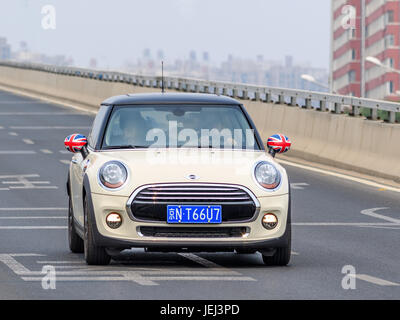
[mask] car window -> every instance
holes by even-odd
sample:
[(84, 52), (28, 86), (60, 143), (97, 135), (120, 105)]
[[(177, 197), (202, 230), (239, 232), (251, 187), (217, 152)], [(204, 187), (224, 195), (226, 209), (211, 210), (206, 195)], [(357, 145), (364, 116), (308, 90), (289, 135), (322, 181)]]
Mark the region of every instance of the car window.
[(97, 142), (102, 129), (103, 123), (104, 118), (107, 112), (108, 106), (101, 106), (93, 122), (92, 126), (91, 131), (88, 137), (88, 142), (89, 146), (94, 147), (95, 147), (96, 142)]
[(236, 105), (220, 105), (216, 106), (210, 105), (162, 105), (158, 106), (152, 105), (150, 106), (125, 106), (115, 107), (110, 117), (103, 142), (103, 148), (108, 149), (113, 148), (136, 147), (140, 148), (157, 147), (225, 148), (254, 149), (259, 149), (255, 141), (254, 132), (240, 107)]

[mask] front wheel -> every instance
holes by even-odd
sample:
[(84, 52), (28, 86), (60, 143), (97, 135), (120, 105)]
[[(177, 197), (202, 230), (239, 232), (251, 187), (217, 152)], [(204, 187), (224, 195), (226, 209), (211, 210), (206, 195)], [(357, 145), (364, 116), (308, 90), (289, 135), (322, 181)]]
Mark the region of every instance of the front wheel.
[(271, 256), (262, 254), (262, 258), (265, 265), (272, 266), (284, 266), (288, 265), (290, 260), (291, 254), (291, 225), (292, 224), (288, 223), (287, 228), (289, 228), (288, 231), (288, 242), (286, 246), (277, 248), (276, 247), (274, 255)]
[(85, 196), (84, 203), (84, 254), (87, 265), (109, 265), (111, 258), (111, 256), (107, 254), (105, 248), (97, 246), (94, 244), (92, 227), (89, 215), (88, 204)]

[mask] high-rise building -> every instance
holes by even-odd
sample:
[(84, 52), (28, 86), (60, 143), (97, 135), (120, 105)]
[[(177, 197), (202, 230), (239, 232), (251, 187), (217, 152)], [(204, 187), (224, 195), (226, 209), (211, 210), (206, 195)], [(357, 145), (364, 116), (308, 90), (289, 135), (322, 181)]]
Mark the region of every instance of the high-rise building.
[[(396, 91), (400, 90), (400, 75), (396, 70), (400, 69), (400, 0), (332, 0), (331, 61), (331, 71), (330, 78), (332, 90), (345, 95), (362, 96), (375, 99), (396, 99)], [(371, 57), (375, 58), (375, 63), (370, 62)]]
[(2, 37), (0, 37), (0, 60), (7, 60), (11, 58), (11, 48), (9, 44), (7, 43), (7, 39)]

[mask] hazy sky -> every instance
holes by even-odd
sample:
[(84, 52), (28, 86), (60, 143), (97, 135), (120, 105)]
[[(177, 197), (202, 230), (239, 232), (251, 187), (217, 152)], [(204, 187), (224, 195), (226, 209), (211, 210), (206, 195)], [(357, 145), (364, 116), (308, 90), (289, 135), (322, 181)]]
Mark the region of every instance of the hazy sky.
[[(25, 40), (33, 51), (51, 54), (63, 54), (73, 57), (76, 63), (83, 66), (87, 66), (91, 57), (97, 58), (101, 64), (117, 67), (129, 59), (133, 60), (142, 55), (144, 48), (150, 48), (154, 57), (158, 48), (165, 52), (165, 61), (188, 57), (190, 50), (196, 50), (199, 56), (204, 51), (209, 51), (211, 61), (218, 63), (227, 58), (228, 54), (244, 58), (254, 58), (260, 53), (267, 59), (283, 61), (285, 55), (293, 55), (296, 61), (307, 62), (316, 67), (323, 67), (328, 69), (329, 57), (330, 0), (43, 0), (0, 0), (0, 36), (6, 36), (14, 49), (18, 48), (20, 41)], [(42, 6), (52, 4), (56, 10), (56, 30), (46, 30), (42, 29)]]

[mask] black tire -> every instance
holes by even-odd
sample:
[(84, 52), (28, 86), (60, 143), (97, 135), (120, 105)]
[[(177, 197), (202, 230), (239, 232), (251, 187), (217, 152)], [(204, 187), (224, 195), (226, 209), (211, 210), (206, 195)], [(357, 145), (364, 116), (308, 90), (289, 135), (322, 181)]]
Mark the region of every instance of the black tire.
[(87, 265), (109, 265), (111, 258), (111, 256), (107, 254), (105, 248), (97, 246), (94, 244), (92, 227), (89, 214), (88, 205), (87, 201), (85, 196), (84, 201), (84, 254)]
[(270, 266), (285, 266), (289, 264), (291, 256), (291, 195), (290, 184), (288, 180), (289, 186), (289, 202), (288, 206), (287, 225), (286, 223), (288, 241), (286, 246), (282, 247), (275, 248), (275, 253), (273, 256), (265, 255), (262, 254), (262, 258), (265, 265)]
[(287, 246), (283, 247), (276, 248), (275, 254), (272, 256), (262, 255), (262, 258), (265, 265), (270, 266), (285, 266), (289, 264), (291, 255), (291, 223), (287, 223), (288, 233), (288, 242)]
[(68, 221), (68, 241), (71, 252), (76, 253), (83, 253), (84, 251), (84, 243), (80, 236), (76, 232), (74, 223), (73, 218), (73, 212), (71, 199), (69, 197)]

